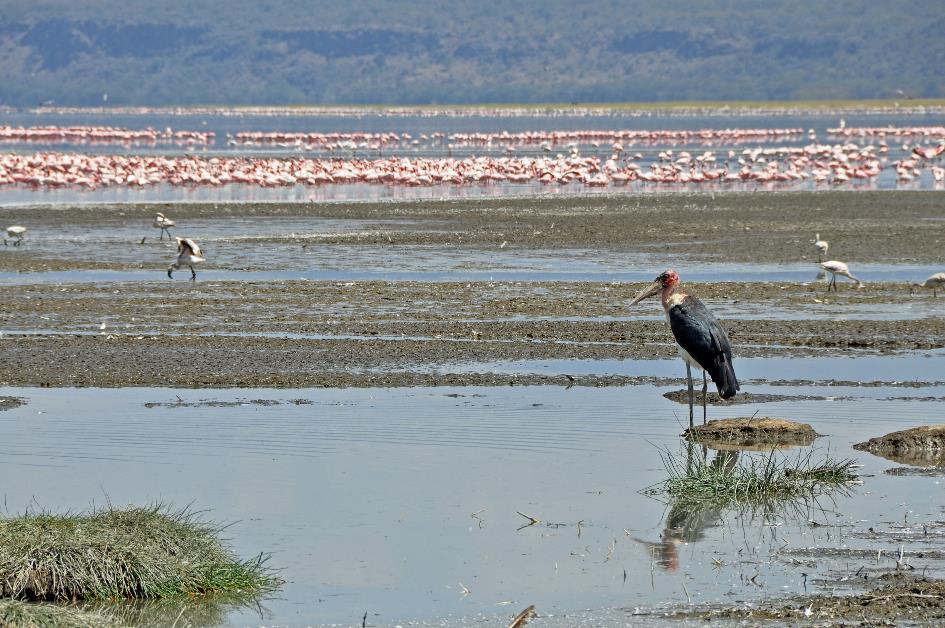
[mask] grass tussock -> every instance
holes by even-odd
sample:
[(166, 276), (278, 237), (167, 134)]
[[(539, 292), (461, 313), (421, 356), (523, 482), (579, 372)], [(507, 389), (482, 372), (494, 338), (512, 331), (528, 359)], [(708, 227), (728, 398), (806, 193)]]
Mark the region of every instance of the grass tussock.
[(731, 455), (708, 459), (705, 455), (694, 455), (690, 447), (689, 455), (679, 456), (666, 452), (662, 457), (669, 477), (661, 483), (644, 489), (644, 493), (652, 495), (664, 495), (675, 500), (695, 502), (704, 501), (739, 503), (754, 503), (812, 497), (857, 480), (853, 460), (834, 460), (827, 458), (815, 463), (810, 452), (792, 457), (773, 451), (764, 457), (732, 455), (738, 452), (726, 452)]
[(116, 628), (123, 625), (114, 621), (109, 616), (74, 608), (63, 607), (52, 604), (35, 603), (12, 600), (0, 600), (0, 626), (12, 628)]
[(265, 566), (263, 556), (242, 562), (217, 538), (222, 528), (199, 519), (196, 513), (186, 510), (171, 510), (163, 506), (148, 507), (104, 508), (81, 514), (28, 513), (20, 516), (0, 519), (0, 597), (34, 601), (54, 601), (99, 600), (129, 598), (152, 599), (215, 594), (258, 594), (278, 586), (282, 582)]

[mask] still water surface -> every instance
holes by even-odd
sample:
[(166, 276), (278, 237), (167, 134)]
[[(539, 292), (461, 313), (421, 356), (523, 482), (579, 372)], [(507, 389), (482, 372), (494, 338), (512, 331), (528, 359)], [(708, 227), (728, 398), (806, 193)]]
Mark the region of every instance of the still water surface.
[[(636, 386), (598, 389), (539, 387), (324, 390), (4, 389), (3, 394), (29, 398), (28, 405), (0, 414), (2, 494), (8, 513), (38, 505), (53, 510), (82, 509), (93, 504), (167, 502), (209, 509), (213, 520), (236, 523), (226, 531), (241, 557), (267, 551), (288, 582), (279, 595), (265, 602), (262, 617), (253, 609), (232, 609), (225, 621), (231, 625), (359, 624), (366, 610), (372, 624), (384, 626), (412, 621), (446, 625), (504, 621), (532, 602), (566, 626), (588, 616), (607, 623), (631, 610), (685, 602), (687, 590), (695, 601), (731, 601), (803, 591), (802, 568), (771, 556), (781, 548), (867, 546), (846, 532), (900, 520), (929, 521), (941, 516), (943, 483), (937, 478), (886, 476), (881, 471), (896, 464), (849, 449), (852, 443), (896, 429), (932, 422), (942, 404), (928, 401), (883, 401), (881, 397), (913, 394), (900, 388), (752, 387), (752, 392), (852, 395), (853, 400), (790, 402), (709, 409), (711, 418), (763, 414), (807, 421), (827, 437), (817, 440), (815, 455), (853, 456), (864, 465), (865, 484), (832, 501), (754, 516), (722, 511), (688, 514), (637, 492), (665, 477), (660, 452), (678, 452), (684, 407), (663, 399), (664, 387)], [(744, 361), (746, 377), (779, 374), (778, 361)], [(888, 362), (872, 364), (886, 379), (916, 376)], [(792, 360), (793, 372), (822, 372), (817, 360)], [(684, 539), (665, 531), (682, 521), (688, 531)], [(541, 519), (541, 524), (519, 529), (526, 521), (517, 510)], [(927, 365), (933, 373), (942, 359), (932, 357)], [(223, 402), (223, 407), (203, 406), (200, 401)]]

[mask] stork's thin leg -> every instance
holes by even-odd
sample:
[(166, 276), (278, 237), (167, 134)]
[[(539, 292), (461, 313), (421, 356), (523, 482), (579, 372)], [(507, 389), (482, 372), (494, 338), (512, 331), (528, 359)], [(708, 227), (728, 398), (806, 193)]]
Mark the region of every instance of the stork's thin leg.
[(691, 367), (688, 362), (686, 362), (687, 370), (688, 391), (689, 411), (689, 420), (690, 428), (692, 428), (694, 424), (693, 419), (694, 391), (694, 386), (691, 374)]
[(196, 273), (192, 265), (189, 265), (189, 269), (190, 268), (192, 272), (192, 276), (191, 280), (194, 281), (195, 281), (196, 277)]
[(707, 421), (706, 412), (707, 390), (707, 384), (706, 373), (703, 369), (703, 383), (702, 394), (703, 416), (703, 424), (705, 425)]

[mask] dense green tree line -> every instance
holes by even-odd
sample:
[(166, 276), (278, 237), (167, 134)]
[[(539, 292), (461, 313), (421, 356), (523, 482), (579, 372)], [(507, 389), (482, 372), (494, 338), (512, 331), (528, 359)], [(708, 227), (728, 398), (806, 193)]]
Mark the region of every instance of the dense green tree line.
[(945, 4), (938, 0), (903, 0), (881, 4), (855, 1), (768, 3), (740, 0), (635, 2), (612, 0), (578, 3), (550, 0), (462, 3), (347, 0), (312, 3), (301, 0), (158, 3), (117, 0), (77, 3), (67, 0), (6, 0), (0, 19), (0, 105), (28, 106), (49, 101), (64, 105), (98, 105), (108, 93), (107, 104), (185, 104), (567, 102), (690, 100), (753, 100), (945, 97)]

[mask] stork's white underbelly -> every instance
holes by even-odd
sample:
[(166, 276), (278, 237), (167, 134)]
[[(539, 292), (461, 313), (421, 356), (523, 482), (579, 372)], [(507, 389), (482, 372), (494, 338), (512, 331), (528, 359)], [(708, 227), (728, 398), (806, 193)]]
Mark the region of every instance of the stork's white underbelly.
[(698, 370), (704, 370), (698, 362), (680, 346), (677, 345), (679, 354), (683, 361), (687, 363), (694, 368)]

